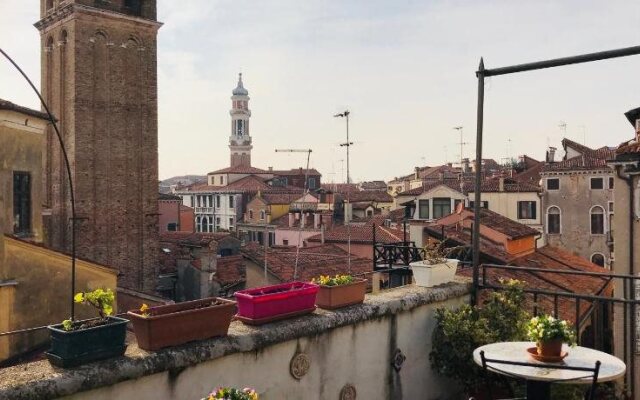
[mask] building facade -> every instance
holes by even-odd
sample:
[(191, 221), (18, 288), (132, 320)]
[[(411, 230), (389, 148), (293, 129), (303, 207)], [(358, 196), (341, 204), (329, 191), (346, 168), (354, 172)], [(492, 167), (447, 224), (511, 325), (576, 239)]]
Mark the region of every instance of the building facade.
[[(35, 24), (41, 35), (42, 94), (55, 115), (66, 142), (69, 158), (72, 164), (77, 214), (77, 252), (80, 257), (116, 267), (120, 271), (119, 286), (149, 292), (154, 292), (157, 263), (158, 236), (157, 71), (157, 32), (161, 24), (156, 19), (156, 0), (139, 1), (129, 0), (104, 1), (72, 0), (63, 1), (41, 0), (41, 19)], [(60, 148), (53, 130), (49, 128), (46, 133), (44, 149), (44, 201), (51, 209), (51, 216), (46, 220), (47, 245), (60, 250), (69, 251), (71, 239), (71, 224), (70, 195)]]
[(543, 220), (545, 242), (553, 246), (566, 248), (600, 266), (609, 267), (613, 256), (612, 218), (614, 214), (614, 172), (607, 164), (607, 160), (611, 160), (615, 156), (613, 150), (606, 147), (594, 150), (564, 138), (563, 143), (566, 155), (562, 161), (547, 163), (541, 172), (542, 182), (542, 203), (544, 215)]
[[(638, 276), (640, 269), (638, 261), (640, 257), (640, 107), (625, 113), (635, 132), (633, 139), (621, 144), (616, 150), (615, 161), (608, 164), (615, 170), (613, 175), (616, 209), (613, 218), (613, 224), (615, 228), (612, 233), (615, 245), (615, 260), (612, 264), (612, 273)], [(625, 319), (626, 313), (622, 306), (616, 305), (615, 311), (614, 344), (615, 355), (622, 358), (628, 343), (631, 343), (630, 351), (636, 372), (640, 366), (640, 361), (637, 356), (640, 352), (640, 319), (636, 313), (634, 324)], [(640, 300), (640, 283), (636, 280), (631, 290), (624, 287), (626, 280), (615, 279), (617, 297), (624, 297), (630, 300)], [(634, 380), (635, 388), (640, 387), (640, 374), (628, 377)]]
[[(0, 99), (0, 181), (0, 332), (5, 332), (46, 325), (69, 317), (69, 297), (71, 282), (70, 274), (71, 258), (66, 254), (48, 249), (42, 245), (43, 240), (42, 205), (42, 150), (48, 119), (47, 115)], [(0, 367), (20, 360), (23, 354), (40, 348), (50, 340), (47, 330), (37, 330), (16, 335), (0, 336)], [(91, 290), (101, 287), (115, 290), (118, 271), (111, 268), (84, 260), (77, 260), (75, 277), (78, 290)], [(90, 318), (92, 311), (82, 307), (77, 309), (76, 317), (80, 319)]]

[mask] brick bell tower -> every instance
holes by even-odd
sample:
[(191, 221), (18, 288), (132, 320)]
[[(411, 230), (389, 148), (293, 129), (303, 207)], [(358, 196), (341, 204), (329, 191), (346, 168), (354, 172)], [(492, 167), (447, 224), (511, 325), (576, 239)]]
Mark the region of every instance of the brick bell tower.
[[(158, 183), (157, 106), (157, 32), (161, 25), (156, 19), (156, 0), (41, 0), (41, 18), (35, 25), (41, 35), (42, 94), (59, 123), (71, 164), (74, 183), (77, 217), (77, 256), (116, 268), (120, 271), (118, 286), (154, 293), (158, 254), (158, 218), (157, 197)], [(43, 181), (45, 202), (52, 212), (45, 219), (45, 244), (56, 249), (70, 252), (71, 228), (68, 184), (59, 145), (53, 129), (49, 128), (45, 140)]]
[(237, 86), (232, 92), (232, 109), (230, 110), (231, 120), (231, 134), (229, 142), (230, 153), (230, 166), (234, 167), (242, 166), (251, 167), (251, 157), (252, 141), (249, 128), (249, 120), (251, 116), (251, 112), (248, 107), (249, 98), (247, 89), (243, 88), (242, 73), (240, 73)]

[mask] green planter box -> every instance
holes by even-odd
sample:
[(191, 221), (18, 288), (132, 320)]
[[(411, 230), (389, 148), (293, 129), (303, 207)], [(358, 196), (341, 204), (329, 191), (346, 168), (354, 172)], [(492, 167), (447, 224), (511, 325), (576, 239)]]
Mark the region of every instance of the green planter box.
[(76, 366), (90, 362), (123, 355), (126, 349), (125, 340), (128, 320), (117, 317), (108, 317), (110, 322), (105, 325), (69, 332), (62, 330), (62, 324), (48, 326), (50, 332), (51, 348), (46, 354), (51, 364), (64, 368)]

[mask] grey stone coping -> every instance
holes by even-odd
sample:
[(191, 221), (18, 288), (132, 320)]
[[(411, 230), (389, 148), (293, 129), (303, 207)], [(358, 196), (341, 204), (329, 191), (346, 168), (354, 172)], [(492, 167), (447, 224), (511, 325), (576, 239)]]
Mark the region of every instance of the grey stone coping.
[(247, 326), (238, 321), (232, 322), (227, 336), (168, 348), (155, 352), (149, 352), (139, 349), (134, 341), (129, 346), (124, 356), (85, 365), (71, 369), (63, 369), (51, 366), (46, 360), (22, 364), (0, 370), (0, 399), (50, 399), (111, 385), (121, 382), (167, 371), (178, 372), (187, 367), (235, 353), (254, 351), (275, 344), (308, 336), (318, 335), (328, 330), (410, 310), (427, 304), (440, 302), (470, 294), (471, 284), (469, 280), (457, 277), (456, 281), (434, 288), (423, 288), (411, 285), (367, 295), (364, 303), (333, 311), (317, 310), (312, 314), (256, 327)]

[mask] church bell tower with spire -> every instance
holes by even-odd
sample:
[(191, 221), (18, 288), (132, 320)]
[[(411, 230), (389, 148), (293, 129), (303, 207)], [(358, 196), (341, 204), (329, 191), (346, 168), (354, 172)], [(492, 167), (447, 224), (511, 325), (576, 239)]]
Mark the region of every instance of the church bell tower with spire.
[(230, 154), (230, 167), (237, 167), (243, 166), (247, 167), (251, 167), (251, 151), (252, 149), (249, 120), (251, 115), (248, 105), (249, 98), (248, 91), (243, 87), (242, 74), (240, 72), (237, 86), (232, 92), (232, 109), (230, 110), (231, 120), (231, 134), (229, 142)]

